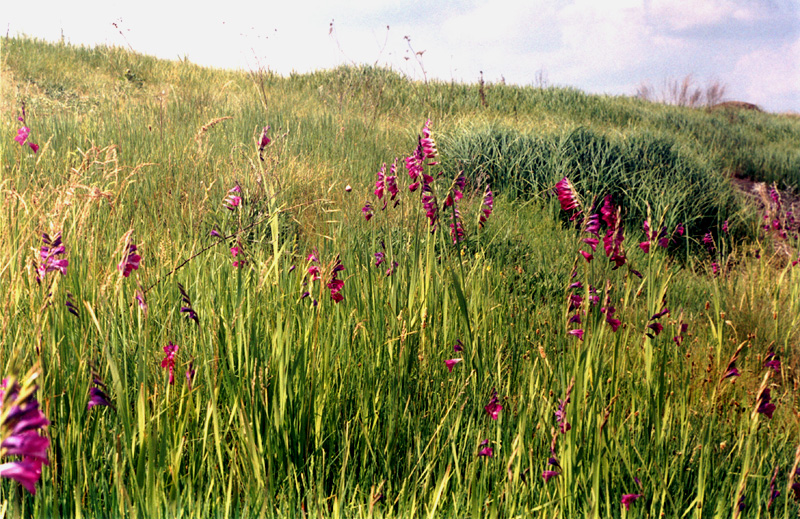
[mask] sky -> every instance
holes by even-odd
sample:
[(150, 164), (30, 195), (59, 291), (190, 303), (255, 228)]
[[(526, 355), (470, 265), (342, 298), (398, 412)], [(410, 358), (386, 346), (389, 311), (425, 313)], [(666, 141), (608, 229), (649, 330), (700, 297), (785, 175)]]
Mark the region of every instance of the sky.
[(83, 0), (40, 0), (34, 3), (7, 2), (0, 13), (0, 31), (11, 36), (22, 35), (80, 45), (112, 44), (166, 59), (185, 59), (201, 65), (222, 68), (252, 70), (262, 67), (283, 75), (351, 64), (374, 64), (388, 66), (416, 80), (477, 82), (482, 72), (485, 82), (524, 85), (570, 86), (593, 94), (632, 95), (645, 83), (660, 97), (667, 82), (691, 76), (696, 87), (704, 88), (716, 81), (725, 86), (725, 99), (750, 102), (772, 112), (800, 112), (800, 0), (410, 0), (398, 1), (376, 0), (228, 0), (215, 2)]

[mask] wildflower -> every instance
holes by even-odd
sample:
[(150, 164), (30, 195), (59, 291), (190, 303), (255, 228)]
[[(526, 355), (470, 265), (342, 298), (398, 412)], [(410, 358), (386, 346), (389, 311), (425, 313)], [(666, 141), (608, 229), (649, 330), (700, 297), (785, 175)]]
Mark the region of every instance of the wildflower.
[(554, 413), (559, 429), (562, 434), (566, 434), (571, 428), (571, 424), (566, 421), (566, 407), (570, 400), (572, 390), (574, 387), (574, 377), (570, 382), (564, 399), (559, 399), (559, 405), (557, 409)]
[(546, 484), (550, 479), (559, 475), (559, 472), (550, 470), (544, 470), (542, 474), (542, 477), (544, 480)]
[(724, 233), (728, 233), (729, 228), (728, 225), (728, 220), (723, 221), (722, 230)]
[(594, 256), (590, 253), (582, 250), (579, 250), (579, 253), (584, 257), (587, 262), (587, 263), (592, 261), (593, 257)]
[(779, 358), (773, 351), (769, 351), (766, 357), (763, 365), (765, 368), (769, 368), (773, 369), (775, 373), (780, 373), (781, 369), (781, 362)]
[(40, 255), (41, 263), (37, 269), (37, 281), (41, 281), (48, 272), (59, 271), (62, 275), (66, 275), (66, 270), (70, 262), (66, 259), (55, 259), (59, 256), (65, 254), (65, 250), (60, 233), (55, 234), (52, 240), (47, 233), (42, 233), (42, 239), (44, 244), (40, 249)]
[(653, 334), (649, 333), (646, 333), (647, 336), (652, 339), (659, 335), (663, 329), (663, 325), (660, 323), (652, 323), (647, 326), (647, 327), (653, 331)]
[(580, 313), (575, 313), (568, 321), (569, 324), (581, 324), (581, 318)]
[(223, 236), (215, 229), (211, 229), (211, 230), (209, 233), (210, 236), (215, 237), (221, 238)]
[(494, 199), (493, 194), (488, 185), (487, 184), (485, 191), (483, 201), (481, 208), (481, 213), (479, 220), (479, 225), (482, 229), (486, 221), (487, 221), (493, 210), (493, 201)]
[(93, 371), (92, 372), (94, 387), (91, 388), (89, 394), (90, 397), (87, 406), (87, 410), (88, 410), (97, 405), (111, 407), (113, 410), (113, 405), (111, 404), (110, 399), (106, 392), (107, 390), (106, 386), (99, 377), (100, 376)]
[(422, 190), (422, 195), (421, 199), (431, 228), (431, 233), (435, 230), (438, 217), (438, 204), (434, 193), (429, 184), (424, 184)]
[(772, 419), (773, 413), (776, 408), (775, 404), (771, 403), (770, 390), (769, 388), (764, 388), (758, 396), (757, 401), (758, 405), (757, 409), (757, 413), (764, 414), (767, 418)]
[(362, 208), (362, 214), (367, 222), (370, 220), (374, 214), (373, 208), (369, 202), (367, 202)]
[(673, 337), (673, 341), (675, 342), (677, 346), (681, 346), (682, 343), (684, 338), (684, 335), (688, 329), (688, 324), (684, 323), (681, 323), (680, 326), (679, 330), (679, 334), (677, 336)]
[(378, 179), (375, 184), (376, 187), (374, 191), (375, 195), (379, 200), (383, 198), (385, 187), (386, 169), (386, 165), (384, 162), (378, 173)]
[(714, 240), (712, 235), (711, 232), (707, 232), (703, 237), (702, 240), (704, 244), (708, 248), (709, 252), (713, 252), (714, 250)]
[[(387, 192), (391, 195), (390, 198), (394, 202), (399, 193), (399, 189), (397, 185), (397, 160), (395, 160), (390, 168), (389, 176), (388, 174), (385, 178), (384, 185)], [(399, 200), (395, 202), (395, 207), (399, 201)]]
[(581, 240), (590, 246), (592, 250), (594, 253), (599, 242), (600, 241), (596, 238), (585, 238)]
[(139, 268), (141, 257), (136, 253), (137, 249), (137, 245), (130, 243), (127, 247), (127, 252), (124, 258), (118, 265), (118, 270), (122, 273), (123, 277), (129, 277), (132, 271)]
[(78, 309), (74, 303), (74, 297), (71, 293), (67, 292), (67, 300), (65, 305), (70, 313), (76, 317), (79, 317), (79, 313)]
[(503, 408), (498, 399), (496, 391), (493, 389), (492, 393), (493, 393), (488, 404), (485, 406), (485, 410), (489, 416), (493, 420), (497, 420), (500, 412)]
[(350, 193), (352, 190), (352, 188), (348, 183), (345, 187), (345, 191), (348, 193)]
[(28, 138), (30, 134), (30, 130), (27, 126), (23, 126), (17, 130), (18, 132), (14, 139), (21, 146), (28, 145), (32, 149), (34, 153), (38, 152), (39, 146), (32, 142), (28, 142)]
[(573, 330), (569, 330), (567, 334), (572, 335), (574, 336), (579, 338), (577, 339), (583, 340), (584, 333), (584, 329), (575, 329)]
[(399, 265), (400, 264), (396, 261), (392, 261), (392, 265), (385, 273), (387, 277), (393, 275), (396, 269)]
[[(271, 139), (268, 136), (268, 131), (270, 130), (270, 126), (268, 125), (263, 127), (263, 129), (259, 138), (259, 154), (261, 154), (267, 146), (271, 143)], [(263, 162), (263, 157), (261, 159)]]
[(196, 370), (195, 370), (193, 365), (194, 361), (194, 359), (193, 358), (190, 362), (189, 367), (186, 372), (185, 375), (186, 376), (188, 389), (191, 391), (192, 385)]
[(457, 207), (453, 207), (452, 219), (452, 223), (450, 223), (451, 235), (452, 240), (453, 244), (457, 244), (465, 239), (464, 232), (461, 220), (461, 216), (459, 211)]
[(740, 372), (738, 370), (735, 365), (731, 364), (723, 376), (721, 380), (725, 380), (731, 378), (735, 378), (740, 376)]
[(716, 276), (719, 272), (719, 266), (717, 262), (712, 262), (711, 265), (713, 275), (715, 275)]
[(570, 211), (579, 208), (580, 204), (578, 200), (573, 186), (567, 177), (563, 177), (555, 186), (556, 193), (562, 210), (565, 211)]
[(417, 179), (422, 175), (423, 169), (423, 162), (425, 158), (425, 154), (420, 142), (414, 152), (410, 156), (405, 159), (405, 164), (410, 178), (413, 183), (409, 186), (409, 191), (414, 192), (419, 186), (419, 182)]
[(339, 256), (337, 256), (334, 266), (332, 270), (331, 279), (327, 285), (330, 291), (331, 298), (334, 302), (338, 303), (343, 300), (343, 296), (341, 293), (344, 283), (344, 281), (337, 278), (339, 272), (345, 270), (345, 268), (341, 263)]
[(241, 188), (238, 184), (230, 189), (228, 193), (223, 202), (224, 206), (231, 211), (234, 211), (241, 203), (242, 199), (239, 195), (241, 192)]
[[(241, 249), (238, 245), (230, 248), (231, 253), (233, 258), (237, 258), (241, 253)], [(245, 263), (245, 259), (240, 259), (232, 261), (232, 266), (235, 268), (242, 267)]]
[(35, 484), (41, 478), (41, 464), (48, 464), (47, 451), (50, 442), (48, 438), (39, 435), (38, 430), (50, 423), (40, 409), (39, 403), (35, 397), (38, 387), (32, 383), (39, 374), (33, 371), (23, 382), (21, 387), (13, 376), (3, 380), (6, 391), (0, 393), (0, 438), (0, 453), (6, 456), (19, 456), (23, 459), (0, 464), (0, 476), (15, 480), (26, 488), (31, 494), (35, 494)]
[(183, 305), (180, 309), (180, 313), (185, 313), (187, 317), (195, 321), (199, 327), (199, 319), (198, 315), (194, 309), (192, 308), (192, 304), (188, 294), (182, 284), (178, 283), (178, 287), (181, 294), (181, 300)]
[(637, 500), (643, 496), (640, 494), (626, 494), (622, 496), (621, 503), (625, 507), (626, 511), (629, 510), (630, 505)]
[(162, 360), (161, 367), (169, 370), (169, 384), (174, 386), (174, 372), (175, 362), (174, 358), (180, 346), (172, 344), (170, 341), (163, 349), (166, 355), (164, 359)]
[(452, 372), (454, 366), (458, 363), (462, 361), (464, 359), (458, 358), (453, 358), (455, 359), (451, 359), (445, 360), (445, 364), (448, 370), (448, 372)]
[(385, 258), (385, 253), (381, 251), (378, 252), (374, 254), (375, 258), (375, 267), (379, 266), (384, 262)]
[(767, 510), (769, 511), (775, 499), (780, 496), (780, 491), (777, 490), (775, 483), (776, 478), (779, 470), (779, 466), (776, 466), (773, 472), (773, 475), (771, 479), (769, 484), (770, 492), (770, 496), (767, 505)]
[(488, 446), (489, 440), (485, 438), (480, 444), (483, 448), (479, 451), (478, 456), (481, 457), (493, 457), (493, 448)]
[(453, 347), (454, 352), (459, 352), (463, 351), (463, 344), (461, 340), (457, 338), (456, 342)]
[(670, 313), (668, 308), (665, 307), (659, 312), (650, 317), (651, 322), (653, 320), (658, 319)]
[[(426, 159), (435, 159), (438, 154), (435, 142), (429, 127), (431, 122), (428, 118), (422, 130), (423, 137), (419, 139), (419, 144)], [(427, 164), (431, 166), (438, 164), (432, 161)]]
[(611, 327), (613, 332), (616, 332), (621, 325), (621, 321), (613, 316), (616, 311), (615, 307), (610, 306), (601, 308), (601, 312), (606, 314), (606, 321)]
[(590, 234), (592, 234), (599, 237), (600, 225), (600, 214), (594, 213), (589, 216), (586, 220), (586, 224), (585, 231)]
[(649, 247), (650, 243), (649, 241), (645, 241), (640, 243), (639, 246), (645, 254), (649, 253)]

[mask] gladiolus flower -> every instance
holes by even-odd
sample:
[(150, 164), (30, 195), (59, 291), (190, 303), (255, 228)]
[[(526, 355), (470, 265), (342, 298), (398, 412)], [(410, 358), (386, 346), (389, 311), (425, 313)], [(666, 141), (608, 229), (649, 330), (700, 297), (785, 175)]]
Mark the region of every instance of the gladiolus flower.
[(385, 258), (385, 253), (381, 251), (378, 252), (374, 254), (375, 258), (375, 265), (376, 267), (380, 265), (384, 262)]
[(62, 275), (66, 275), (66, 270), (70, 261), (66, 259), (55, 259), (59, 256), (65, 254), (65, 250), (60, 233), (55, 234), (52, 240), (48, 234), (43, 233), (42, 237), (44, 245), (40, 249), (40, 255), (41, 263), (37, 269), (37, 280), (41, 281), (48, 272), (59, 271)]
[(268, 136), (268, 132), (270, 128), (269, 124), (268, 126), (264, 126), (259, 139), (259, 153), (263, 152), (266, 146), (270, 144), (271, 140)]
[(650, 243), (649, 241), (645, 241), (640, 243), (639, 246), (645, 254), (649, 253), (649, 249)]
[(483, 202), (481, 209), (481, 214), (479, 218), (479, 225), (482, 229), (486, 221), (487, 221), (493, 210), (493, 194), (488, 185), (487, 185), (485, 190)]
[(781, 363), (779, 358), (774, 352), (770, 351), (767, 355), (763, 365), (766, 369), (768, 367), (772, 369), (777, 373), (780, 373), (781, 369)]
[(637, 500), (643, 496), (640, 494), (626, 494), (622, 496), (621, 503), (625, 507), (626, 511), (629, 510), (630, 505)]
[(199, 327), (199, 317), (195, 310), (192, 307), (191, 301), (185, 289), (182, 284), (178, 283), (178, 287), (181, 295), (181, 300), (183, 305), (180, 309), (180, 313), (185, 313), (187, 317), (195, 321), (195, 322)]
[(339, 256), (337, 256), (334, 267), (332, 270), (331, 280), (328, 282), (327, 287), (330, 291), (331, 299), (337, 303), (343, 301), (343, 296), (341, 293), (344, 283), (344, 281), (337, 278), (339, 272), (345, 270), (345, 267), (341, 264)]
[(42, 461), (38, 459), (24, 459), (20, 461), (14, 461), (0, 464), (0, 477), (4, 477), (13, 479), (19, 483), (24, 487), (33, 495), (35, 495), (35, 484), (40, 480)]
[(759, 395), (757, 401), (758, 405), (757, 412), (766, 416), (771, 420), (773, 416), (773, 413), (776, 408), (775, 404), (770, 402), (771, 398), (769, 388), (764, 388)]
[(118, 265), (118, 270), (122, 273), (123, 277), (129, 277), (132, 271), (139, 268), (141, 257), (136, 253), (137, 249), (136, 245), (132, 243), (128, 245), (128, 250), (123, 260)]
[(560, 204), (563, 211), (571, 211), (578, 208), (580, 205), (573, 186), (567, 177), (563, 177), (555, 186), (556, 193)]
[(431, 229), (431, 233), (435, 230), (438, 217), (438, 204), (435, 196), (429, 184), (424, 184), (422, 190), (422, 194), (421, 198)]
[(455, 207), (453, 207), (452, 222), (450, 223), (451, 235), (452, 240), (453, 244), (457, 244), (464, 240), (464, 232), (461, 220), (461, 216), (459, 210)]
[(584, 330), (582, 329), (573, 329), (575, 330), (570, 330), (569, 329), (568, 334), (576, 337), (581, 340), (583, 340), (584, 334)]
[(396, 261), (392, 261), (392, 265), (391, 268), (387, 269), (386, 273), (385, 273), (387, 277), (392, 276), (399, 265), (400, 264)]
[(478, 456), (481, 457), (493, 457), (493, 448), (488, 446), (489, 440), (485, 438), (480, 444), (483, 448), (479, 451)]
[[(435, 159), (438, 154), (435, 142), (429, 127), (431, 122), (428, 118), (422, 130), (423, 137), (419, 139), (419, 144), (424, 154), (425, 158), (430, 159)], [(427, 164), (431, 166), (435, 165), (437, 163), (432, 161)]]
[(238, 193), (241, 193), (241, 188), (238, 184), (232, 188), (228, 192), (228, 194), (223, 201), (223, 205), (228, 209), (233, 212), (241, 203), (242, 200)]
[(550, 470), (544, 470), (542, 474), (542, 477), (544, 480), (546, 484), (551, 478), (559, 476), (559, 472)]
[(193, 364), (194, 360), (191, 360), (188, 368), (185, 374), (187, 381), (187, 386), (190, 391), (191, 391), (192, 385), (196, 370), (194, 368)]
[(95, 386), (90, 389), (89, 394), (90, 397), (87, 406), (87, 410), (88, 410), (97, 405), (111, 407), (113, 410), (113, 405), (111, 404), (110, 399), (106, 393), (106, 385), (100, 380), (99, 375), (95, 374), (93, 369), (93, 382)]
[(593, 254), (590, 253), (582, 250), (579, 250), (579, 253), (584, 257), (587, 262), (587, 263), (592, 261), (593, 257)]
[(461, 340), (459, 339), (457, 339), (455, 345), (454, 343), (453, 349), (455, 352), (459, 352), (463, 351), (463, 344)]
[(499, 415), (503, 408), (498, 399), (497, 394), (495, 390), (493, 390), (493, 394), (489, 402), (485, 407), (485, 410), (489, 416), (493, 420), (497, 420)]
[(180, 346), (172, 344), (170, 341), (163, 349), (166, 355), (164, 359), (162, 360), (161, 367), (169, 370), (169, 384), (174, 386), (174, 370), (175, 362), (174, 358)]
[(454, 366), (458, 363), (462, 361), (464, 359), (458, 358), (454, 358), (456, 359), (451, 359), (445, 360), (445, 364), (448, 370), (448, 372), (452, 372)]
[(367, 202), (362, 208), (362, 214), (367, 222), (370, 220), (374, 214), (373, 208), (369, 202)]

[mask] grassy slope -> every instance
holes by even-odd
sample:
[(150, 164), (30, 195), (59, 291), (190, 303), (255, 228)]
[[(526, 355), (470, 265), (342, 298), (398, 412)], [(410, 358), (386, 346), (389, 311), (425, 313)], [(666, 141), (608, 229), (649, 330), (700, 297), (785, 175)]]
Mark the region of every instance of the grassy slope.
[[(692, 110), (582, 94), (574, 90), (487, 86), (485, 107), (476, 85), (414, 84), (385, 69), (347, 68), (290, 77), (217, 71), (144, 57), (116, 48), (85, 49), (13, 38), (2, 42), (2, 189), (5, 195), (1, 280), (10, 295), (4, 303), (2, 357), (5, 366), (43, 362), (55, 461), (37, 500), (22, 500), (42, 512), (134, 508), (140, 514), (195, 508), (197, 516), (234, 508), (295, 513), (298, 500), (326, 515), (344, 505), (351, 515), (368, 515), (372, 485), (388, 496), (384, 513), (440, 509), (529, 514), (540, 506), (565, 513), (619, 513), (619, 494), (634, 492), (632, 476), (645, 481), (646, 503), (637, 510), (678, 515), (701, 501), (707, 512), (731, 506), (752, 470), (748, 506), (764, 509), (765, 478), (773, 465), (790, 466), (798, 427), (794, 420), (797, 277), (718, 241), (732, 270), (716, 280), (705, 273), (708, 256), (689, 256), (694, 272), (628, 247), (631, 261), (647, 275), (643, 283), (619, 271), (579, 268), (586, 285), (611, 286), (626, 327), (611, 336), (596, 308), (592, 314), (596, 328), (578, 351), (564, 334), (566, 286), (579, 236), (564, 229), (557, 207), (547, 196), (513, 199), (511, 192), (540, 195), (562, 175), (580, 176), (579, 189), (587, 199), (607, 188), (607, 171), (623, 192), (634, 177), (650, 175), (668, 160), (714, 188), (713, 199), (726, 199), (716, 220), (741, 213), (724, 176), (734, 172), (797, 186), (799, 121), (770, 114)], [(422, 122), (431, 117), (447, 171), (490, 151), (497, 135), (523, 145), (491, 155), (493, 185), (506, 183), (487, 232), (477, 233), (474, 217), (467, 225), (471, 238), (460, 254), (442, 255), (447, 241), (414, 230), (425, 224), (409, 196), (396, 210), (379, 211), (369, 226), (359, 216), (380, 164), (411, 153)], [(347, 269), (346, 304), (298, 305), (302, 278), (277, 276), (314, 247), (328, 264), (340, 253)], [(52, 287), (59, 306), (44, 306), (49, 297), (31, 276), (40, 233), (63, 230), (70, 252), (70, 273)], [(573, 376), (577, 379), (570, 419), (576, 428), (561, 440), (562, 479), (545, 487), (539, 477), (547, 457), (553, 412)], [(215, 247), (166, 279), (173, 268), (208, 245), (211, 226), (232, 230), (280, 209), (280, 216), (239, 235), (252, 269), (231, 271), (226, 247)], [(773, 422), (760, 423), (748, 414), (761, 383), (763, 357), (770, 343), (784, 355), (785, 370), (771, 385), (780, 407)], [(200, 379), (194, 391), (169, 394), (158, 365), (166, 341), (181, 342), (183, 365), (196, 358)], [(149, 291), (149, 318), (130, 306), (135, 285), (115, 271), (129, 228), (143, 253), (142, 269), (135, 274)], [(118, 414), (84, 412), (91, 360), (101, 371), (118, 403)], [(661, 342), (642, 339), (641, 331), (661, 305), (664, 290), (672, 312)], [(23, 101), (39, 154), (31, 155), (11, 141), (18, 127), (14, 117)], [(442, 362), (457, 337), (467, 341), (463, 375), (442, 379)], [(204, 322), (200, 329), (180, 318), (175, 280), (186, 285)], [(647, 202), (658, 201), (661, 191), (652, 185), (629, 195), (627, 210), (638, 227)], [(738, 365), (743, 375), (735, 386), (716, 384), (735, 348), (744, 341), (748, 345)], [(371, 264), (382, 239), (401, 264), (395, 277), (386, 277)], [(493, 386), (506, 398), (502, 425), (487, 421), (482, 409)], [(239, 214), (222, 210), (219, 202), (238, 180), (249, 201)], [(622, 150), (643, 150), (654, 166), (624, 169), (615, 162)], [(264, 123), (272, 125), (274, 141), (263, 165), (255, 157), (255, 141)], [(497, 450), (494, 460), (475, 459), (478, 442), (488, 436)], [(79, 321), (60, 309), (67, 289), (81, 305)], [(671, 348), (681, 321), (691, 323), (685, 351)], [(536, 178), (521, 157), (538, 141), (543, 151), (528, 158), (546, 173)], [(679, 221), (664, 204), (652, 208), (672, 224)], [(474, 216), (480, 201), (480, 191), (461, 210)], [(756, 237), (755, 223), (742, 215), (739, 225)], [(448, 489), (443, 503), (435, 499), (437, 488)], [(725, 442), (731, 448), (693, 448)], [(530, 484), (518, 479), (527, 468)], [(103, 435), (110, 428), (121, 441)]]

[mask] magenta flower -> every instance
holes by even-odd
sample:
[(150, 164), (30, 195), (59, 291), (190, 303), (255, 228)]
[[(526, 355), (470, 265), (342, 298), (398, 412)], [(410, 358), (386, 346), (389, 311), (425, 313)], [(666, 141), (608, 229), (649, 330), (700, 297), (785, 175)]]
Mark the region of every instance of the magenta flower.
[(20, 146), (28, 145), (32, 149), (34, 153), (38, 152), (39, 146), (31, 142), (27, 142), (29, 137), (30, 131), (28, 127), (24, 126), (19, 129), (17, 134), (14, 138), (15, 141), (19, 143)]
[(687, 332), (688, 328), (688, 324), (684, 323), (681, 323), (680, 326), (679, 333), (677, 336), (673, 337), (673, 341), (675, 341), (676, 345), (679, 346), (682, 344), (684, 338), (684, 334)]
[(488, 185), (487, 184), (485, 191), (483, 201), (481, 208), (481, 214), (479, 218), (479, 224), (480, 228), (483, 228), (490, 215), (492, 214), (493, 208), (493, 203), (494, 199), (493, 194)]
[(19, 461), (6, 462), (0, 465), (0, 477), (4, 477), (13, 479), (19, 483), (33, 495), (35, 495), (35, 484), (40, 480), (42, 461), (38, 459), (32, 458)]
[(582, 322), (580, 313), (577, 313), (570, 317), (568, 321), (569, 324), (581, 324)]
[(271, 140), (268, 136), (268, 133), (270, 129), (269, 125), (263, 127), (263, 129), (259, 138), (259, 153), (263, 152), (264, 149), (270, 144)]
[(544, 470), (542, 474), (542, 477), (544, 480), (546, 484), (551, 478), (559, 476), (559, 472), (550, 470)]
[(423, 163), (425, 156), (422, 147), (418, 144), (417, 148), (410, 156), (405, 159), (405, 164), (410, 178), (413, 183), (409, 186), (409, 191), (414, 192), (419, 186), (419, 182), (417, 179), (422, 175), (423, 169)]
[(453, 347), (454, 352), (459, 352), (463, 351), (463, 344), (461, 340), (457, 338), (456, 342)]
[(645, 241), (640, 243), (639, 246), (645, 254), (649, 253), (649, 249), (650, 243), (649, 241)]
[(591, 247), (592, 252), (595, 252), (599, 241), (597, 238), (585, 238), (581, 240), (587, 244)]
[(763, 365), (765, 368), (769, 368), (773, 369), (775, 373), (780, 373), (781, 369), (781, 362), (779, 358), (773, 351), (769, 351), (766, 357)]
[(239, 195), (241, 192), (241, 188), (238, 184), (232, 188), (228, 192), (228, 194), (223, 201), (224, 206), (231, 211), (234, 211), (241, 203), (242, 199)]
[(343, 301), (343, 296), (341, 293), (344, 283), (344, 281), (337, 278), (339, 272), (344, 271), (345, 267), (341, 263), (339, 256), (337, 256), (334, 266), (332, 270), (331, 280), (328, 282), (327, 287), (330, 291), (331, 299), (336, 303)]
[(566, 421), (566, 405), (570, 402), (572, 390), (574, 386), (574, 377), (567, 388), (566, 394), (564, 399), (559, 399), (559, 405), (557, 409), (554, 413), (561, 434), (566, 434), (571, 428), (571, 424)]
[(174, 372), (175, 362), (174, 358), (180, 346), (175, 345), (170, 342), (163, 349), (166, 355), (164, 359), (162, 360), (161, 367), (169, 370), (169, 384), (174, 386)]
[(76, 317), (80, 317), (78, 309), (74, 302), (74, 296), (69, 292), (67, 292), (67, 300), (65, 304), (68, 310), (72, 315)]
[(87, 411), (98, 405), (110, 407), (113, 409), (113, 405), (111, 404), (110, 399), (106, 392), (107, 388), (98, 375), (93, 372), (93, 384), (96, 385), (89, 390), (89, 400), (87, 406)]
[(492, 396), (490, 399), (489, 403), (485, 406), (485, 410), (489, 416), (493, 420), (498, 420), (499, 414), (503, 408), (498, 399), (496, 391), (493, 389)]
[(223, 236), (215, 229), (211, 229), (211, 230), (209, 233), (210, 236), (215, 237), (221, 238)]
[(556, 193), (562, 210), (565, 211), (571, 211), (580, 207), (580, 204), (573, 186), (567, 177), (563, 177), (555, 186)]
[(50, 423), (40, 409), (40, 405), (34, 396), (38, 388), (32, 383), (38, 374), (33, 374), (20, 386), (14, 377), (3, 380), (3, 386), (9, 388), (4, 392), (0, 392), (0, 406), (2, 418), (0, 425), (0, 452), (6, 456), (19, 456), (23, 459), (0, 464), (0, 476), (16, 480), (26, 488), (31, 494), (35, 494), (35, 484), (41, 476), (41, 464), (48, 464), (47, 451), (50, 442), (48, 438), (39, 435), (38, 430)]
[(630, 505), (637, 500), (643, 496), (640, 494), (626, 494), (622, 496), (621, 503), (625, 507), (626, 511), (629, 510)]
[(423, 184), (421, 199), (431, 228), (431, 233), (435, 230), (438, 217), (438, 204), (434, 193), (429, 184)]
[(375, 258), (375, 267), (379, 266), (384, 262), (385, 258), (385, 253), (381, 251), (378, 252), (374, 254)]
[(387, 269), (385, 274), (387, 277), (392, 276), (395, 272), (396, 268), (400, 265), (397, 261), (392, 261), (392, 266), (388, 269)]
[(122, 273), (123, 277), (129, 277), (132, 271), (139, 268), (141, 257), (136, 253), (137, 249), (137, 245), (130, 243), (127, 248), (128, 249), (122, 261), (118, 265), (118, 270)]
[(386, 165), (387, 164), (383, 163), (377, 175), (378, 178), (375, 184), (375, 188), (374, 193), (379, 200), (383, 198), (385, 187), (386, 169)]
[(144, 291), (140, 287), (135, 291), (135, 295), (134, 297), (140, 309), (147, 314), (148, 306), (146, 302)]
[(484, 447), (479, 451), (478, 456), (481, 457), (493, 457), (493, 448), (488, 446), (489, 441), (490, 440), (486, 439), (482, 441), (481, 440), (480, 446)]
[(568, 334), (574, 336), (579, 338), (577, 339), (583, 340), (584, 334), (584, 330), (582, 329), (574, 329), (568, 331)]
[(593, 258), (593, 254), (590, 253), (582, 250), (579, 250), (579, 253), (584, 257), (587, 262), (587, 263), (591, 262)]
[(757, 413), (764, 414), (767, 418), (772, 419), (776, 407), (774, 403), (771, 403), (770, 388), (764, 388), (759, 395), (757, 399)]
[(37, 269), (37, 281), (41, 281), (48, 272), (59, 271), (62, 275), (66, 275), (66, 270), (70, 261), (66, 259), (55, 259), (65, 254), (65, 250), (60, 233), (55, 234), (52, 240), (47, 233), (43, 233), (42, 237), (44, 245), (40, 248), (40, 256), (41, 262)]
[(193, 363), (194, 365), (194, 361), (193, 358), (190, 362), (189, 367), (186, 372), (185, 374), (187, 381), (187, 386), (189, 391), (191, 391), (192, 385), (196, 370), (194, 368)]
[(189, 319), (194, 320), (198, 327), (199, 325), (199, 317), (196, 311), (193, 309), (192, 304), (187, 292), (181, 283), (178, 283), (179, 291), (181, 295), (181, 300), (183, 305), (180, 309), (180, 313), (184, 313)]
[(613, 332), (616, 332), (621, 325), (621, 321), (613, 316), (616, 311), (615, 307), (610, 306), (601, 308), (601, 312), (606, 315), (606, 321), (611, 327)]
[(400, 200), (395, 200), (399, 193), (399, 189), (397, 183), (397, 163), (396, 158), (390, 169), (389, 175), (385, 177), (385, 181), (384, 183), (386, 191), (390, 194), (390, 199), (395, 202), (395, 207)]
[(585, 224), (586, 225), (585, 230), (587, 233), (592, 234), (599, 237), (600, 225), (600, 215), (596, 213), (592, 214), (586, 219)]
[(366, 221), (368, 221), (373, 217), (374, 213), (373, 209), (370, 203), (368, 201), (362, 208), (362, 214), (364, 217)]
[(462, 359), (460, 358), (453, 358), (455, 359), (451, 359), (445, 360), (445, 364), (448, 370), (448, 372), (452, 372), (454, 366), (458, 363), (462, 361)]
[(461, 220), (461, 216), (459, 210), (454, 206), (452, 216), (452, 221), (450, 224), (451, 234), (451, 238), (454, 244), (456, 245), (465, 239), (465, 236)]
[[(438, 153), (435, 142), (429, 127), (431, 122), (428, 118), (422, 130), (422, 136), (419, 140), (419, 144), (426, 159), (434, 159), (437, 157)], [(427, 164), (431, 166), (438, 164), (432, 161)]]
[(647, 336), (652, 339), (659, 335), (663, 329), (663, 325), (660, 323), (652, 323), (647, 326), (647, 327), (653, 331), (653, 333), (646, 333)]

